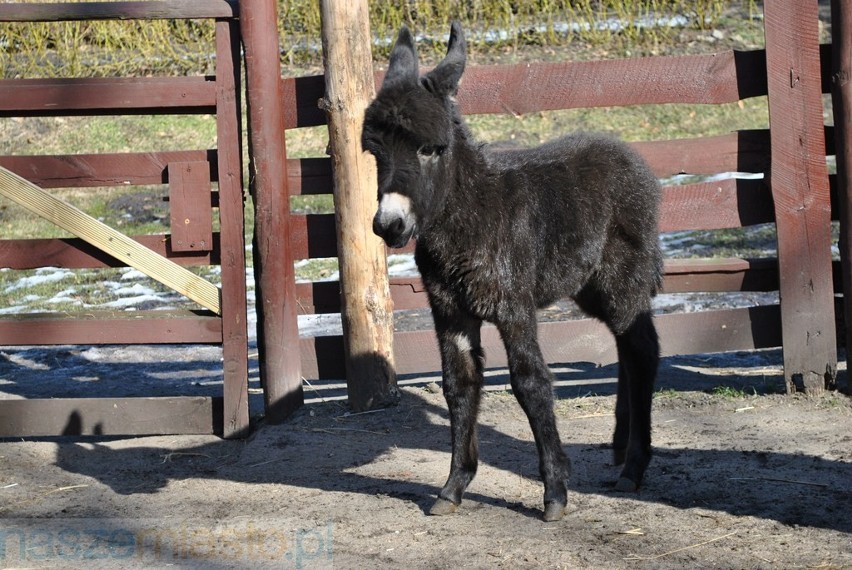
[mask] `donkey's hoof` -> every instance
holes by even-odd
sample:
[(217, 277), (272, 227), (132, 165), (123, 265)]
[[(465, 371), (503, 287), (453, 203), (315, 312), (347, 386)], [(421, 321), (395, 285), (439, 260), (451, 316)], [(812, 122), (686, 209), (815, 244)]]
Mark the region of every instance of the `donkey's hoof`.
[(441, 516), (450, 514), (454, 513), (457, 509), (458, 505), (452, 502), (445, 499), (439, 497), (433, 505), (429, 512), (430, 515), (437, 516)]
[(561, 520), (566, 512), (566, 505), (558, 502), (552, 502), (545, 504), (543, 519), (546, 522), (552, 522)]
[(638, 489), (638, 484), (625, 476), (621, 476), (618, 480), (615, 485), (615, 490), (619, 492), (636, 492)]

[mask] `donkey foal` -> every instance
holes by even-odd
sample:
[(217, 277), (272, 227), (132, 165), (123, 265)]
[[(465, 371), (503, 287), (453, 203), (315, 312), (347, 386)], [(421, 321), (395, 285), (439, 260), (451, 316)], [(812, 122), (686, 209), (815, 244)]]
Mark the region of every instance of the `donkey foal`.
[(658, 337), (651, 316), (651, 300), (661, 283), (662, 259), (658, 244), (659, 184), (642, 159), (624, 144), (603, 135), (577, 133), (529, 150), (495, 152), (475, 143), (453, 100), (465, 66), (466, 46), (461, 27), (453, 22), (446, 56), (438, 66), (420, 78), (416, 51), (410, 31), (402, 27), (392, 52), (388, 72), (376, 97), (366, 112), (361, 144), (376, 157), (379, 207), (372, 228), (391, 247), (401, 247), (416, 236), (415, 258), (428, 294), (442, 357), (443, 389), (451, 420), (452, 455), (450, 475), (430, 513), (445, 514), (455, 511), (478, 466), (476, 423), (483, 379), (484, 357), (479, 337), (483, 320), (496, 324), (507, 351), (512, 389), (529, 420), (536, 443), (544, 489), (545, 520), (559, 520), (565, 511), (570, 464), (561, 445), (553, 410), (552, 377), (537, 342), (536, 309), (571, 296), (586, 313), (603, 321), (614, 334), (620, 363), (613, 443), (615, 463), (624, 465), (615, 487), (622, 492), (638, 489), (651, 456), (650, 420), (652, 392), (659, 359)]

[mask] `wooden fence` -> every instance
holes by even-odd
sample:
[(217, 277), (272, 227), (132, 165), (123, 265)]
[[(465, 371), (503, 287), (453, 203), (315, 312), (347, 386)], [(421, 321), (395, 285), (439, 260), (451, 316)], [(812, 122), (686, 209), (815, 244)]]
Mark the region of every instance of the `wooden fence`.
[[(682, 103), (718, 105), (767, 95), (771, 128), (695, 139), (652, 141), (635, 144), (661, 178), (683, 173), (709, 175), (733, 171), (765, 174), (762, 180), (729, 179), (665, 187), (661, 231), (734, 229), (773, 221), (778, 228), (777, 259), (700, 259), (666, 260), (664, 292), (781, 291), (778, 305), (657, 316), (664, 355), (782, 347), (788, 387), (815, 390), (835, 381), (836, 368), (835, 291), (841, 291), (839, 264), (832, 264), (830, 180), (824, 158), (833, 152), (834, 130), (823, 126), (821, 94), (830, 91), (831, 48), (818, 45), (816, 4), (777, 0), (766, 5), (766, 49), (690, 56), (469, 67), (458, 99), (465, 114), (516, 113), (588, 107)], [(0, 82), (0, 115), (81, 114), (127, 111), (128, 101), (134, 112), (216, 112), (219, 129), (218, 149), (145, 155), (0, 158), (0, 164), (44, 186), (100, 186), (106, 181), (167, 182), (171, 164), (208, 160), (211, 180), (219, 182), (219, 193), (211, 193), (212, 206), (218, 201), (222, 229), (209, 253), (176, 252), (161, 235), (138, 240), (185, 265), (223, 262), (223, 315), (176, 315), (169, 319), (150, 319), (143, 328), (125, 315), (33, 323), (19, 316), (0, 320), (0, 344), (131, 342), (198, 342), (223, 344), (225, 351), (224, 434), (236, 435), (246, 427), (245, 292), (235, 72), (238, 68), (232, 3), (214, 0), (194, 0), (156, 17), (212, 17), (217, 19), (217, 81), (201, 78), (137, 79)], [(332, 193), (331, 161), (324, 157), (286, 160), (282, 130), (321, 125), (327, 120), (318, 103), (325, 95), (323, 76), (278, 79), (269, 84), (272, 45), (268, 25), (261, 34), (244, 37), (248, 67), (249, 123), (257, 178), (254, 193), (257, 209), (255, 244), (266, 244), (254, 257), (262, 263), (258, 280), (265, 290), (258, 297), (262, 382), (267, 394), (267, 411), (291, 410), (303, 400), (300, 378), (344, 378), (344, 341), (339, 335), (299, 339), (295, 331), (295, 314), (340, 312), (340, 286), (334, 282), (292, 284), (294, 260), (337, 256), (333, 215), (289, 213), (289, 196)], [(616, 361), (614, 342), (602, 324), (586, 319), (539, 324), (542, 349), (549, 363)], [(0, 266), (20, 269), (48, 265), (99, 267), (116, 263), (77, 240), (4, 241), (0, 242)], [(54, 434), (74, 402), (53, 410), (31, 401), (0, 402), (0, 435)], [(395, 363), (400, 375), (439, 371), (441, 367), (433, 330), (395, 332)], [(425, 293), (419, 279), (391, 279), (392, 294), (396, 310), (426, 307)], [(243, 0), (243, 34), (259, 28), (275, 13), (273, 1)], [(168, 431), (212, 430), (216, 399), (205, 399), (197, 416), (180, 403), (177, 414), (200, 419), (198, 425), (172, 424)], [(490, 367), (505, 366), (505, 355), (496, 329), (486, 325), (481, 336)], [(101, 433), (139, 433), (148, 414), (174, 403), (153, 404)], [(57, 19), (21, 5), (0, 6), (0, 21)], [(136, 403), (93, 399), (97, 417), (116, 404), (126, 411)], [(98, 17), (116, 16), (131, 3), (99, 4)], [(152, 17), (145, 7), (166, 3), (135, 3), (133, 17)], [(29, 423), (23, 419), (43, 412), (57, 420)], [(71, 91), (86, 96), (58, 97)], [(268, 116), (272, 129), (262, 126)]]
[[(821, 93), (830, 92), (830, 47), (818, 45), (816, 6), (784, 0), (766, 6), (766, 50), (724, 52), (715, 54), (584, 62), (541, 63), (468, 67), (458, 98), (464, 114), (511, 113), (520, 114), (546, 110), (679, 103), (718, 105), (768, 95), (770, 130), (743, 130), (720, 136), (636, 143), (637, 147), (661, 178), (679, 174), (710, 175), (729, 172), (762, 173), (762, 181), (736, 178), (665, 187), (660, 231), (726, 229), (776, 222), (779, 257), (772, 259), (669, 259), (665, 265), (664, 292), (780, 291), (782, 302), (777, 305), (656, 316), (664, 355), (753, 349), (783, 346), (785, 373), (790, 389), (818, 390), (835, 380), (837, 355), (833, 292), (840, 290), (839, 265), (833, 273), (831, 251), (829, 178), (825, 162), (826, 152), (833, 154), (834, 129), (823, 127)], [(542, 350), (549, 363), (588, 361), (604, 364), (616, 361), (614, 342), (604, 327), (592, 319), (539, 323)], [(324, 94), (323, 77), (284, 79), (285, 124), (288, 130), (323, 124), (326, 118), (316, 103)], [(336, 256), (332, 215), (290, 215), (292, 259)], [(440, 371), (440, 359), (433, 331), (395, 332), (395, 359), (398, 374)], [(343, 378), (343, 338), (325, 336), (300, 340), (302, 374), (308, 378)], [(332, 192), (331, 165), (327, 158), (287, 160), (289, 195), (323, 194)], [(297, 284), (297, 305), (302, 313), (331, 313), (340, 311), (338, 283)], [(390, 281), (395, 310), (428, 306), (420, 280), (398, 277)], [(505, 354), (496, 328), (485, 325), (482, 338), (489, 368), (506, 366)]]

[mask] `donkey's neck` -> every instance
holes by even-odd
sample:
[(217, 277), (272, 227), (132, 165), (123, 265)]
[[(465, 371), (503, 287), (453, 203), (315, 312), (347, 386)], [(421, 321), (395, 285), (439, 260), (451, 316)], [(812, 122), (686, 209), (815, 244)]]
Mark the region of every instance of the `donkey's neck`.
[(456, 127), (453, 145), (453, 151), (449, 168), (449, 177), (445, 207), (450, 210), (450, 214), (472, 207), (482, 199), (482, 194), (487, 194), (492, 186), (490, 182), (493, 176), (492, 168), (483, 149), (483, 145), (475, 140), (471, 132), (463, 121), (459, 121)]
[(475, 141), (464, 123), (456, 124), (456, 130), (446, 168), (440, 181), (436, 181), (436, 195), (433, 202), (434, 207), (429, 215), (429, 222), (422, 232), (420, 239), (426, 243), (430, 249), (440, 249), (449, 254), (450, 250), (463, 249), (469, 244), (468, 233), (477, 231), (478, 221), (494, 213), (488, 211), (489, 206), (496, 206), (494, 199), (494, 171), (480, 144)]

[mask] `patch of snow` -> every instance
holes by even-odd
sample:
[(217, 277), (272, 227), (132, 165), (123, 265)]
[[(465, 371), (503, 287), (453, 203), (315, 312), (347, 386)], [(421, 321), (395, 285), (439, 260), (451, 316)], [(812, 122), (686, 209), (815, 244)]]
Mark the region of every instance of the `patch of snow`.
[(387, 257), (389, 277), (415, 277), (420, 275), (416, 265), (413, 254), (392, 254)]
[(4, 307), (0, 308), (0, 315), (7, 315), (20, 314), (28, 312), (28, 307), (25, 305), (13, 305), (15, 306)]
[(124, 280), (133, 280), (146, 279), (147, 277), (144, 273), (134, 268), (126, 268), (123, 272), (121, 279)]
[[(157, 363), (162, 362), (163, 348), (155, 345), (118, 345), (116, 346), (93, 346), (82, 351), (79, 356), (87, 361), (95, 363), (121, 363), (125, 364), (144, 363)], [(176, 363), (221, 361), (222, 351), (220, 347), (214, 346), (192, 345), (169, 345), (169, 363)]]
[(677, 185), (701, 182), (712, 182), (734, 178), (732, 179), (756, 180), (765, 178), (764, 173), (756, 173), (733, 171), (729, 171), (706, 176), (702, 176), (691, 174), (680, 174), (660, 179), (660, 183), (665, 186), (668, 185)]
[(299, 338), (342, 335), (342, 319), (339, 313), (325, 314), (298, 315)]
[(18, 353), (14, 353), (0, 352), (0, 358), (4, 358), (15, 365), (32, 370), (48, 370), (51, 368), (47, 365), (27, 358), (23, 355)]
[(30, 288), (41, 284), (58, 282), (69, 277), (73, 277), (74, 273), (67, 269), (59, 268), (41, 268), (36, 270), (35, 274), (27, 277), (23, 277), (19, 279), (5, 288), (5, 293), (10, 293), (19, 289)]
[(99, 307), (112, 308), (131, 308), (142, 303), (148, 302), (163, 303), (168, 302), (170, 295), (166, 294), (142, 294), (123, 298), (98, 305)]
[(154, 289), (145, 286), (140, 283), (135, 283), (130, 286), (118, 287), (113, 289), (112, 293), (118, 296), (133, 296), (137, 297), (144, 296), (157, 296), (158, 294)]

